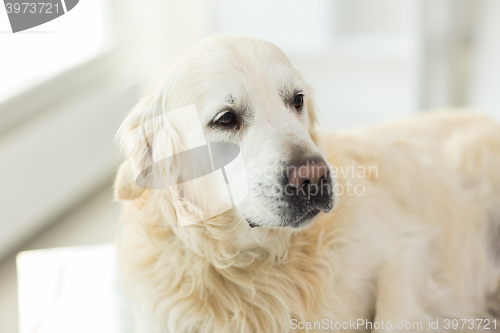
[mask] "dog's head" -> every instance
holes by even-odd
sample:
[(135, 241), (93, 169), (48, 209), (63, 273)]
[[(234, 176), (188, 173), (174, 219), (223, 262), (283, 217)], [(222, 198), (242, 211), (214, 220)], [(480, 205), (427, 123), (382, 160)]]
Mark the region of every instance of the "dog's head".
[[(315, 144), (314, 135), (315, 118), (311, 92), (298, 72), (279, 48), (268, 42), (254, 38), (235, 36), (215, 36), (197, 43), (177, 60), (155, 91), (132, 111), (121, 126), (119, 137), (129, 160), (121, 166), (115, 185), (117, 198), (122, 199), (134, 199), (140, 196), (145, 188), (155, 188), (173, 201), (179, 215), (213, 216), (224, 205), (239, 217), (236, 222), (252, 226), (301, 227), (307, 225), (319, 212), (332, 210), (334, 203), (333, 187), (334, 177), (324, 155)], [(236, 156), (244, 177), (232, 179), (227, 170), (217, 177), (215, 162), (216, 154), (229, 156), (228, 163)], [(243, 189), (244, 196), (234, 201), (235, 193)], [(227, 204), (227, 192), (234, 198)]]

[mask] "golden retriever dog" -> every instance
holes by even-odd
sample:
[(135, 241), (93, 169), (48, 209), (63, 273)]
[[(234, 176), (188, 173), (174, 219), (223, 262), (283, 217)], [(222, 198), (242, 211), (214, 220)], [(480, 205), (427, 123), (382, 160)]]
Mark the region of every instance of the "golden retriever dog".
[(213, 36), (194, 45), (176, 61), (156, 89), (132, 110), (117, 134), (126, 157), (117, 174), (114, 195), (125, 203), (118, 252), (125, 286), (137, 310), (137, 331), (142, 332), (242, 333), (259, 332), (500, 332), (500, 125), (483, 115), (462, 111), (426, 112), (409, 120), (337, 133), (317, 130), (311, 90), (281, 50), (269, 42), (244, 36)]

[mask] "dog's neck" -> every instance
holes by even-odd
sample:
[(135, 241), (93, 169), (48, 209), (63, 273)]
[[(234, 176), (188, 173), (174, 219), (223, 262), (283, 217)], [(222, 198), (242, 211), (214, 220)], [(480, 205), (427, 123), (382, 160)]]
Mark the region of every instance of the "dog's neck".
[(175, 234), (189, 250), (206, 259), (216, 268), (225, 268), (236, 267), (241, 268), (250, 267), (259, 263), (274, 264), (285, 258), (296, 231), (289, 228), (275, 228), (267, 227), (251, 228), (243, 218), (231, 211), (223, 215), (200, 224), (187, 227), (174, 229)]

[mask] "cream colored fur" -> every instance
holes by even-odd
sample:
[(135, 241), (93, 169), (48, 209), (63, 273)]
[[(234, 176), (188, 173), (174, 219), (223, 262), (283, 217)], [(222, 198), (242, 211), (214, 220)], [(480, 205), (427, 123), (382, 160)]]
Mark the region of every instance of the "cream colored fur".
[[(118, 241), (121, 267), (126, 287), (138, 310), (138, 330), (148, 327), (151, 332), (291, 332), (291, 322), (316, 322), (326, 319), (341, 322), (362, 319), (380, 322), (423, 322), (426, 333), (428, 320), (440, 320), (440, 329), (431, 332), (445, 332), (442, 323), (445, 318), (494, 319), (488, 308), (498, 307), (500, 300), (495, 294), (499, 287), (500, 268), (499, 254), (494, 252), (494, 243), (500, 241), (500, 126), (484, 116), (470, 112), (454, 111), (426, 113), (405, 121), (338, 133), (315, 131), (313, 105), (309, 99), (310, 133), (333, 167), (339, 170), (362, 166), (378, 170), (369, 176), (359, 177), (348, 172), (336, 175), (338, 184), (361, 184), (366, 191), (361, 195), (338, 194), (335, 210), (327, 214), (321, 213), (310, 227), (299, 230), (270, 227), (250, 228), (235, 209), (215, 218), (184, 228), (166, 228), (165, 223), (174, 224), (176, 217), (171, 196), (164, 190), (142, 189), (136, 186), (128, 160), (121, 166), (115, 185), (117, 198), (124, 201), (123, 228)], [(119, 136), (128, 159), (133, 158), (139, 148), (134, 147), (135, 132), (152, 108), (160, 112), (168, 101), (161, 99), (170, 82), (166, 82), (132, 112), (122, 126)], [(241, 37), (217, 37), (207, 45), (219, 48), (221, 41), (231, 46), (241, 43), (247, 48), (269, 46)], [(315, 332), (364, 332), (364, 329), (311, 329)], [(186, 97), (176, 107), (194, 103)], [(407, 332), (412, 330), (386, 330), (379, 331)]]

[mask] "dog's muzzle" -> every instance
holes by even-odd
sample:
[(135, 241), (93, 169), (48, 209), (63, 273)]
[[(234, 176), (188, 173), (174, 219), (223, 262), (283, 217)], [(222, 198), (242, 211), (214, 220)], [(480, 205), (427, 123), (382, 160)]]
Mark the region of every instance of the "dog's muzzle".
[[(322, 211), (327, 212), (331, 211), (334, 206), (334, 200), (333, 181), (331, 177), (331, 172), (325, 161), (320, 159), (315, 159), (289, 163), (281, 179), (281, 192), (279, 196), (276, 214), (280, 216), (280, 226), (284, 226), (298, 228), (305, 225), (314, 217)], [(247, 220), (251, 227), (255, 227), (259, 226), (257, 223)]]
[(289, 211), (285, 213), (287, 218), (283, 221), (285, 226), (299, 227), (314, 217), (321, 211), (330, 212), (333, 208), (334, 204), (333, 189), (332, 187), (333, 183), (330, 170), (324, 160), (320, 159), (308, 160), (297, 163), (291, 163), (285, 176), (284, 184), (284, 198), (287, 204), (286, 207)]

